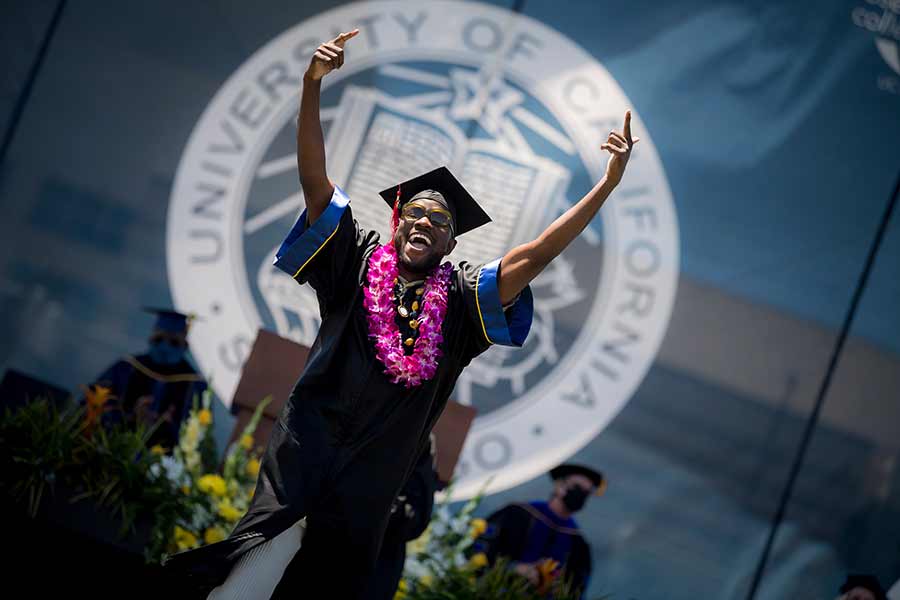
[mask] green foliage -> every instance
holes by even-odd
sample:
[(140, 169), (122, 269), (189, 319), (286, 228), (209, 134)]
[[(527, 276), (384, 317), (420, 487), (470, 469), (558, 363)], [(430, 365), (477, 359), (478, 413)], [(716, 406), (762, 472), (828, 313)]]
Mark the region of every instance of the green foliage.
[(160, 462), (160, 457), (148, 450), (146, 444), (155, 429), (139, 425), (134, 430), (125, 427), (99, 428), (93, 433), (88, 443), (90, 451), (84, 452), (78, 465), (77, 489), (83, 490), (72, 498), (73, 502), (88, 498), (98, 507), (108, 509), (122, 520), (122, 536), (132, 530), (138, 515), (159, 516), (175, 509), (173, 500), (177, 495), (172, 485), (165, 478), (148, 478), (148, 471)]
[(35, 518), (48, 493), (55, 493), (61, 485), (70, 493), (69, 502), (90, 501), (98, 508), (109, 512), (121, 522), (120, 536), (133, 532), (136, 519), (140, 517), (171, 520), (178, 511), (178, 496), (171, 483), (164, 478), (148, 478), (149, 471), (160, 462), (160, 457), (147, 449), (146, 444), (154, 429), (141, 426), (133, 430), (120, 425), (105, 429), (88, 422), (84, 408), (71, 406), (61, 409), (48, 399), (37, 399), (14, 411), (7, 410), (0, 421), (0, 447), (5, 448), (0, 455), (0, 486), (14, 503), (24, 504), (29, 516)]
[(30, 517), (36, 516), (42, 501), (48, 492), (52, 493), (59, 478), (74, 476), (73, 467), (78, 456), (87, 452), (80, 435), (84, 411), (72, 406), (61, 411), (51, 400), (40, 398), (15, 411), (6, 410), (0, 422), (0, 464), (0, 487), (15, 503), (24, 503)]
[(468, 567), (452, 567), (443, 571), (439, 577), (415, 581), (409, 584), (405, 592), (398, 593), (398, 597), (409, 600), (577, 600), (581, 597), (568, 583), (557, 580), (547, 593), (540, 592), (525, 579), (513, 571), (507, 562), (501, 559), (492, 566), (477, 572)]

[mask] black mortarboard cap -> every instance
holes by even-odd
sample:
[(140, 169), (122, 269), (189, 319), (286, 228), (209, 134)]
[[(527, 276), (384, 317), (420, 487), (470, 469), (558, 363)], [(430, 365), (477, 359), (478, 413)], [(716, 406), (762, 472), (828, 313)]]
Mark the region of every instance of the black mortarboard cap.
[(154, 328), (158, 330), (173, 333), (186, 333), (193, 317), (174, 310), (148, 307), (145, 307), (143, 310), (157, 316)]
[(563, 464), (556, 467), (550, 471), (550, 478), (555, 481), (566, 477), (572, 474), (577, 474), (582, 475), (590, 479), (597, 489), (595, 495), (602, 495), (606, 488), (606, 480), (603, 474), (595, 470), (583, 465), (573, 464)]
[(846, 593), (857, 587), (869, 590), (874, 594), (877, 600), (886, 600), (886, 593), (878, 580), (875, 576), (866, 574), (852, 574), (847, 576), (845, 583), (841, 587), (839, 591), (842, 593)]
[[(454, 216), (453, 232), (458, 236), (475, 229), (490, 222), (490, 218), (471, 195), (453, 175), (445, 165), (431, 171), (415, 177), (399, 184), (400, 190), (400, 207), (421, 192), (430, 189), (440, 192), (452, 206), (449, 207)], [(380, 195), (392, 209), (397, 198), (397, 185), (380, 192)]]

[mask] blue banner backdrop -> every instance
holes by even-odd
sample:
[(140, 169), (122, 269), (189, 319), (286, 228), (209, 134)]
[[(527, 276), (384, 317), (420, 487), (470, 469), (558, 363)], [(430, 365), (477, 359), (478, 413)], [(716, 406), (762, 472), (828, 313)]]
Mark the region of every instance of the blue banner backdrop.
[[(497, 221), (477, 242), (461, 242), (457, 258), (487, 259), (532, 236), (587, 190), (606, 164), (598, 145), (631, 107), (640, 143), (625, 180), (594, 224), (535, 285), (536, 322), (523, 352), (492, 349), (471, 366), (454, 395), (480, 412), (459, 466), (460, 492), (467, 495), (492, 479), (484, 513), (511, 501), (547, 497), (546, 468), (571, 456), (607, 473), (608, 494), (589, 503), (578, 519), (593, 549), (592, 597), (607, 592), (623, 598), (746, 598), (853, 292), (900, 171), (900, 4), (886, 0), (807, 2), (456, 2), (408, 2), (126, 3), (68, 3), (39, 63), (40, 49), (58, 3), (49, 1), (4, 8), (5, 80), (0, 112), (10, 143), (0, 169), (0, 367), (21, 369), (71, 388), (89, 381), (119, 354), (142, 350), (151, 322), (139, 307), (170, 304), (205, 317), (191, 332), (192, 356), (218, 392), (220, 437), (231, 427), (225, 409), (258, 325), (308, 344), (319, 326), (314, 297), (271, 268), (271, 254), (303, 206), (292, 153), (299, 78), (315, 44), (355, 25), (363, 31), (348, 47), (346, 66), (325, 82), (323, 112), (330, 176), (348, 192), (363, 226), (385, 230), (388, 216), (372, 192), (431, 166), (450, 163)], [(900, 223), (895, 215), (888, 228), (757, 590), (757, 598), (832, 598), (846, 571), (874, 571), (887, 586), (900, 576), (900, 403)]]

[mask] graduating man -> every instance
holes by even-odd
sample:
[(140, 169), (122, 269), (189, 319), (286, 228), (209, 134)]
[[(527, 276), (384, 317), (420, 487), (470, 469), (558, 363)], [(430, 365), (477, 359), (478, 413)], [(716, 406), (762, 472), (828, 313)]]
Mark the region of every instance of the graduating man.
[(488, 529), (476, 543), (474, 549), (485, 553), (491, 565), (500, 556), (512, 561), (513, 568), (536, 587), (541, 587), (547, 577), (562, 575), (570, 579), (575, 587), (583, 591), (587, 585), (591, 568), (591, 560), (589, 546), (581, 535), (572, 515), (582, 509), (588, 497), (603, 494), (607, 483), (601, 473), (582, 465), (563, 464), (550, 471), (550, 476), (555, 485), (549, 502), (516, 503), (505, 506), (488, 517)]
[(152, 425), (159, 421), (159, 426), (152, 435), (148, 443), (152, 446), (158, 444), (170, 451), (177, 443), (181, 422), (189, 413), (194, 397), (200, 395), (207, 387), (205, 380), (185, 358), (188, 347), (187, 336), (190, 320), (188, 316), (173, 310), (161, 309), (144, 309), (156, 315), (154, 327), (149, 339), (149, 348), (146, 353), (138, 355), (126, 355), (108, 368), (96, 379), (95, 384), (110, 389), (112, 398), (108, 401), (103, 420), (106, 425), (121, 422), (130, 424), (141, 423)]
[[(344, 63), (344, 44), (360, 33), (355, 29), (317, 47), (304, 76), (298, 123), (298, 164), (306, 208), (278, 250), (274, 265), (315, 289), (323, 321), (304, 370), (275, 426), (264, 458), (252, 506), (227, 540), (171, 557), (168, 564), (215, 588), (213, 597), (365, 598), (393, 502), (415, 466), (464, 366), (494, 343), (521, 347), (531, 325), (532, 297), (528, 284), (585, 229), (622, 177), (632, 148), (629, 112), (622, 133), (612, 132), (601, 147), (612, 153), (605, 175), (583, 199), (552, 223), (537, 239), (519, 246), (494, 261), (481, 265), (441, 263), (456, 245), (456, 238), (488, 222), (489, 218), (446, 168), (438, 168), (381, 193), (392, 211), (392, 238), (381, 241), (377, 233), (361, 230), (354, 221), (349, 198), (327, 177), (324, 142), (319, 116), (321, 78)], [(301, 549), (286, 559), (271, 548), (296, 548), (299, 536), (296, 525), (302, 518), (304, 525)], [(277, 582), (262, 583), (264, 574)]]

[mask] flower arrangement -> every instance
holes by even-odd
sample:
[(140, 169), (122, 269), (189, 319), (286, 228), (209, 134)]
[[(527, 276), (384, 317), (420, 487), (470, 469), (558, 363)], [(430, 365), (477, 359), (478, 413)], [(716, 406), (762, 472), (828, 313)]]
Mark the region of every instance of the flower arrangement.
[(470, 567), (477, 568), (486, 564), (488, 559), (482, 554), (477, 554), (468, 559), (468, 552), (473, 543), (487, 528), (485, 520), (472, 517), (483, 496), (478, 494), (467, 502), (456, 512), (451, 510), (451, 491), (449, 488), (441, 502), (436, 503), (429, 525), (419, 538), (408, 543), (407, 548), (407, 558), (404, 567), (404, 578), (408, 583), (413, 582), (426, 583), (452, 570)]
[(472, 553), (473, 542), (487, 530), (488, 524), (484, 519), (473, 517), (484, 495), (480, 493), (454, 512), (451, 507), (452, 502), (449, 489), (441, 502), (437, 503), (428, 527), (419, 538), (408, 543), (403, 577), (395, 595), (395, 600), (444, 600), (448, 598), (464, 600), (578, 600), (582, 596), (561, 577), (558, 563), (549, 559), (538, 566), (540, 582), (537, 588), (514, 570), (506, 559), (499, 559), (491, 566), (485, 553)]
[(156, 479), (164, 478), (180, 493), (183, 509), (171, 522), (157, 524), (153, 534), (155, 557), (214, 543), (225, 539), (250, 506), (260, 468), (259, 449), (254, 449), (254, 434), (264, 409), (272, 398), (266, 398), (260, 403), (250, 421), (238, 439), (230, 445), (220, 469), (214, 453), (203, 452), (212, 442), (211, 392), (206, 392), (194, 406), (181, 428), (178, 445), (171, 456), (163, 456), (159, 468), (153, 469), (150, 476)]
[[(23, 508), (32, 519), (52, 503), (53, 496), (64, 499), (63, 505), (89, 501), (97, 511), (111, 514), (121, 526), (116, 534), (120, 541), (126, 537), (143, 548), (147, 562), (160, 562), (167, 553), (211, 543), (225, 538), (250, 505), (260, 467), (259, 451), (253, 447), (253, 435), (269, 398), (263, 400), (239, 439), (230, 446), (220, 467), (212, 434), (211, 391), (195, 399), (189, 418), (182, 424), (178, 446), (170, 453), (160, 446), (146, 447), (155, 429), (139, 423), (132, 427), (119, 423), (103, 426), (103, 416), (112, 397), (108, 389), (94, 386), (85, 389), (85, 404), (60, 407), (46, 399), (36, 399), (14, 411), (7, 410), (0, 418), (0, 493)], [(135, 526), (138, 520), (142, 524), (140, 536)]]
[(7, 410), (0, 419), (0, 445), (4, 450), (0, 455), (0, 489), (13, 504), (24, 505), (27, 515), (33, 518), (48, 511), (63, 510), (59, 517), (64, 519), (69, 510), (62, 508), (79, 503), (90, 503), (96, 513), (108, 513), (119, 525), (119, 531), (106, 532), (91, 530), (97, 536), (108, 536), (109, 541), (122, 541), (128, 536), (142, 547), (146, 540), (137, 532), (136, 523), (141, 520), (141, 532), (149, 521), (169, 519), (179, 510), (176, 492), (167, 481), (150, 481), (147, 474), (160, 464), (161, 457), (147, 450), (146, 444), (154, 429), (139, 425), (134, 428), (99, 426), (110, 392), (101, 388), (88, 388), (85, 406), (69, 405), (61, 407), (47, 399), (38, 397), (15, 411)]

